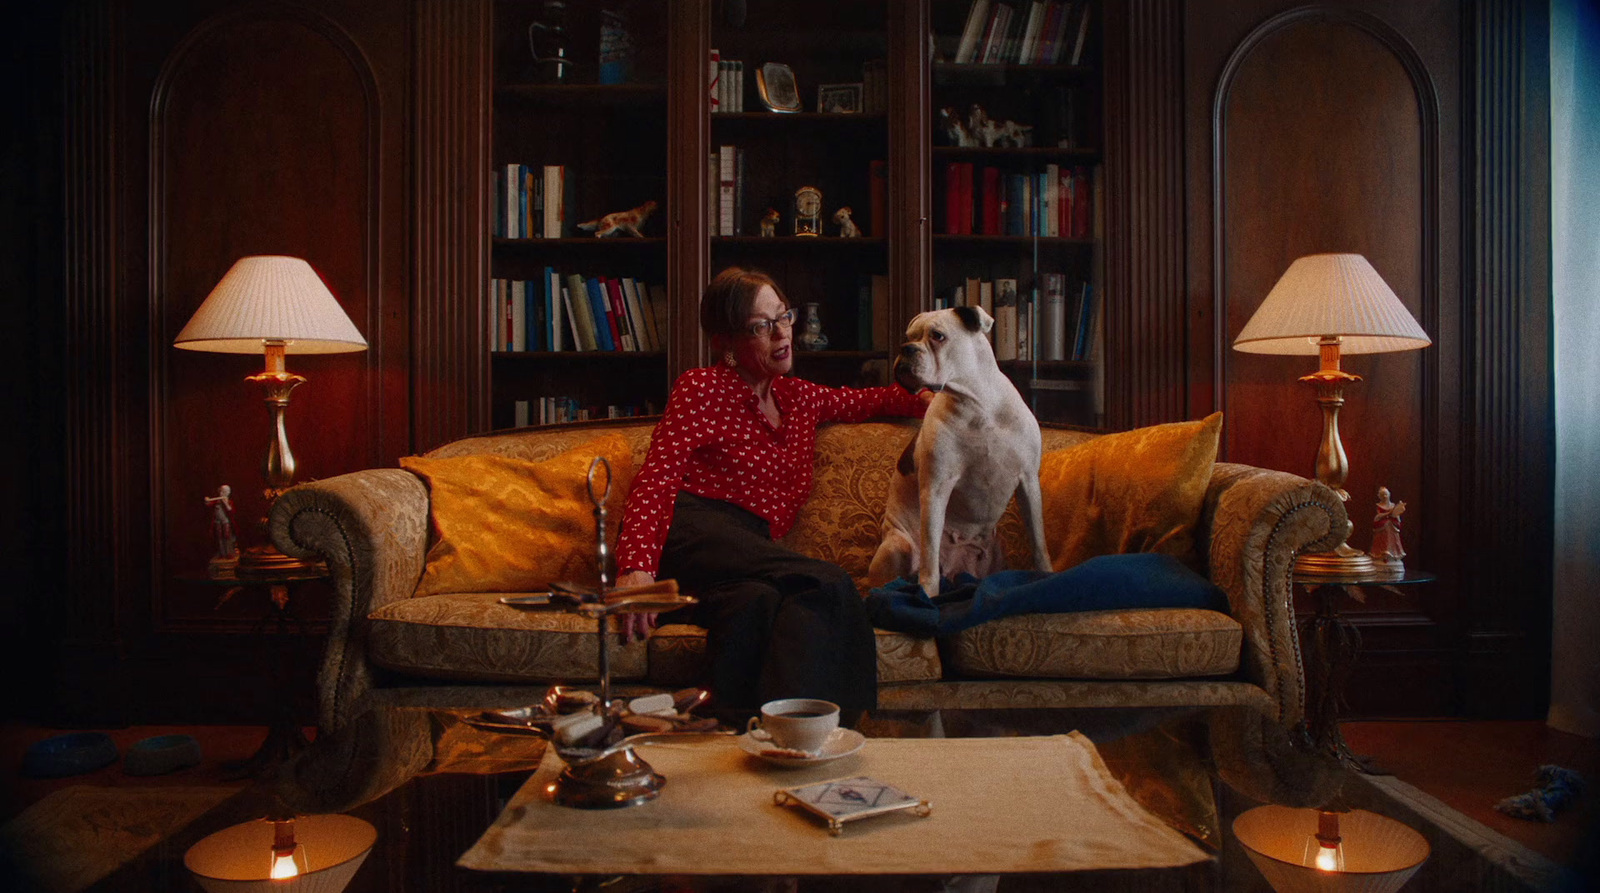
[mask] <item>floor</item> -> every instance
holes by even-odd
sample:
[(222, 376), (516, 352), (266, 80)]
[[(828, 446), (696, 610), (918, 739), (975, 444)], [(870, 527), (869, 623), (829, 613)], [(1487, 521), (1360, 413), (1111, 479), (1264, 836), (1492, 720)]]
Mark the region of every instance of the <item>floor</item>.
[[(1352, 751), (1372, 759), (1376, 765), (1480, 823), (1560, 863), (1593, 865), (1597, 861), (1596, 831), (1600, 829), (1600, 747), (1597, 742), (1552, 730), (1540, 722), (1425, 720), (1345, 722), (1344, 733)], [(22, 779), (19, 770), (27, 747), (60, 731), (6, 723), (0, 731), (0, 822), (52, 791), (70, 785), (227, 785), (223, 764), (249, 757), (266, 735), (264, 726), (142, 726), (108, 731), (122, 753), (134, 742), (156, 735), (193, 734), (200, 740), (205, 760), (201, 765), (166, 776), (131, 778), (115, 764), (88, 774), (62, 779)], [(1496, 801), (1534, 788), (1534, 772), (1543, 764), (1556, 764), (1583, 774), (1590, 790), (1551, 824), (1511, 818), (1493, 810)]]

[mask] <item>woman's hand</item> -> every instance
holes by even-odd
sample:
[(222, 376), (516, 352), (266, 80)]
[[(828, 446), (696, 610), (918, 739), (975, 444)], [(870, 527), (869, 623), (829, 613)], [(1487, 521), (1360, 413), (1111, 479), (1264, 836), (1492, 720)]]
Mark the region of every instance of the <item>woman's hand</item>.
[[(621, 616), (619, 635), (620, 643), (625, 645), (636, 639), (642, 641), (647, 638), (657, 622), (658, 614), (654, 612), (625, 614)], [(634, 570), (625, 573), (618, 578), (615, 588), (619, 589), (647, 585), (655, 582), (655, 577), (646, 571)]]

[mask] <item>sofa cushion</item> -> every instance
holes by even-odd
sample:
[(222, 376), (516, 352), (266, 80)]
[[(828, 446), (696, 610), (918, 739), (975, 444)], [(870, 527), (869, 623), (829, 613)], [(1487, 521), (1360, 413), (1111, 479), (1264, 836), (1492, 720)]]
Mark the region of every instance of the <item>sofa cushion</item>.
[(1169, 679), (1230, 674), (1238, 668), (1242, 637), (1241, 625), (1224, 613), (1202, 609), (1180, 608), (1176, 609), (1130, 609), (1061, 614), (1035, 614), (1006, 617), (973, 627), (946, 639), (944, 658), (954, 673), (972, 677), (988, 676), (1099, 679)]
[[(565, 612), (523, 611), (500, 604), (501, 592), (443, 594), (402, 599), (384, 606), (368, 616), (367, 648), (370, 661), (389, 669), (418, 676), (479, 681), (554, 682), (598, 679), (598, 645), (594, 620)], [(643, 680), (646, 675), (646, 646), (637, 642), (622, 647), (614, 641), (609, 655), (613, 678), (620, 681)]]
[(416, 596), (463, 592), (521, 592), (541, 590), (558, 580), (593, 586), (597, 583), (594, 509), (586, 484), (591, 461), (598, 455), (607, 458), (614, 478), (608, 500), (608, 538), (614, 545), (618, 519), (635, 471), (632, 449), (622, 434), (611, 432), (537, 463), (505, 456), (480, 454), (449, 458), (406, 457), (400, 465), (423, 478), (429, 488), (433, 542)]
[[(653, 685), (676, 688), (696, 684), (704, 681), (707, 657), (705, 630), (698, 626), (683, 624), (666, 624), (656, 629), (648, 640), (649, 667), (648, 680)], [(942, 670), (936, 642), (882, 629), (876, 631), (877, 670), (879, 683), (933, 681), (940, 680)]]
[(1045, 535), (1054, 570), (1064, 570), (1098, 555), (1137, 552), (1160, 552), (1197, 565), (1194, 535), (1216, 455), (1223, 414), (1215, 413), (1200, 421), (1163, 424), (1100, 437), (1072, 448), (1046, 453), (1041, 462), (1040, 479), (1044, 505)]

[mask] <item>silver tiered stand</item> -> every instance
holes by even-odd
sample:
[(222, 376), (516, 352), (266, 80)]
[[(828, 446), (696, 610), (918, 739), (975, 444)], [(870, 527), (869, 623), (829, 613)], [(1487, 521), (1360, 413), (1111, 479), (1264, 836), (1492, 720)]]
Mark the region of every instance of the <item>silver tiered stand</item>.
[[(596, 590), (558, 584), (552, 593), (502, 598), (502, 603), (525, 610), (561, 610), (594, 618), (597, 625), (599, 701), (592, 709), (607, 719), (614, 716), (611, 689), (609, 616), (663, 612), (693, 604), (698, 600), (672, 592), (632, 594), (621, 598), (607, 598), (611, 591), (610, 556), (606, 541), (607, 503), (612, 487), (612, 470), (605, 457), (596, 457), (588, 471), (587, 488), (594, 507), (599, 584)], [(634, 747), (651, 739), (709, 734), (704, 732), (668, 732), (637, 733), (604, 748), (564, 748), (551, 738), (551, 744), (567, 765), (545, 791), (559, 805), (588, 809), (617, 808), (641, 804), (657, 797), (666, 780), (638, 755)], [(552, 689), (543, 706), (547, 717), (556, 714), (559, 687)], [(522, 716), (523, 730), (534, 728), (538, 715), (513, 710)], [(604, 467), (605, 485), (597, 488), (596, 476)]]

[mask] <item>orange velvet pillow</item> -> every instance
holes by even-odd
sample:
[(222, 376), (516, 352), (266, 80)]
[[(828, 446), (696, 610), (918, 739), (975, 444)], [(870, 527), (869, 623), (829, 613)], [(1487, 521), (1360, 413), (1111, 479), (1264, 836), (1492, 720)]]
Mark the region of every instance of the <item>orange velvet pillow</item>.
[[(551, 582), (566, 581), (592, 586), (598, 585), (594, 508), (587, 489), (587, 473), (594, 457), (605, 456), (615, 477), (607, 503), (607, 544), (614, 550), (624, 502), (636, 470), (630, 446), (620, 433), (611, 433), (587, 442), (548, 459), (536, 462), (494, 455), (476, 455), (436, 459), (409, 457), (399, 460), (402, 467), (422, 477), (430, 491), (433, 543), (415, 595), (461, 592), (523, 592), (547, 589)], [(603, 483), (603, 471), (597, 474), (597, 483)]]
[(1203, 420), (1164, 424), (1102, 436), (1071, 448), (1046, 453), (1041, 460), (1040, 478), (1044, 504), (1045, 536), (1055, 571), (1065, 570), (1097, 555), (1142, 552), (1168, 553), (1192, 565), (1196, 563), (1194, 534), (1217, 452), (1223, 414), (1214, 413)]

